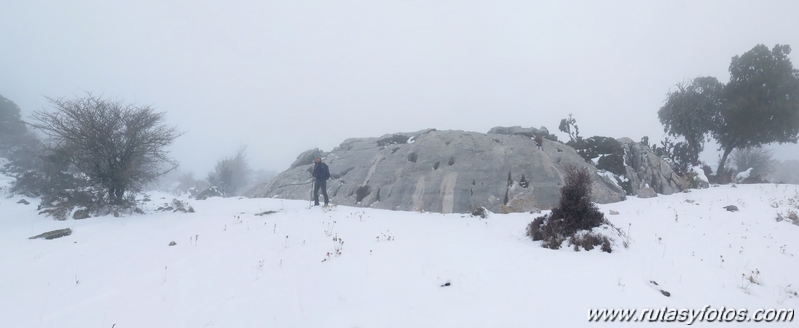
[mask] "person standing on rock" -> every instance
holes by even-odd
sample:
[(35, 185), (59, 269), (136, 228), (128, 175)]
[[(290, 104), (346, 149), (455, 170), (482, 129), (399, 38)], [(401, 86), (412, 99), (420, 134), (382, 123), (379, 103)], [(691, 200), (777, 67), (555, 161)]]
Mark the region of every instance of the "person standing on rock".
[(322, 162), (320, 156), (316, 156), (314, 162), (313, 177), (315, 182), (314, 187), (314, 206), (319, 206), (319, 194), (320, 188), (324, 199), (324, 206), (328, 206), (329, 200), (328, 195), (326, 189), (326, 182), (330, 175), (328, 166)]
[(536, 144), (538, 150), (543, 150), (542, 146), (543, 142), (543, 137), (539, 134), (535, 134), (534, 136), (534, 140)]

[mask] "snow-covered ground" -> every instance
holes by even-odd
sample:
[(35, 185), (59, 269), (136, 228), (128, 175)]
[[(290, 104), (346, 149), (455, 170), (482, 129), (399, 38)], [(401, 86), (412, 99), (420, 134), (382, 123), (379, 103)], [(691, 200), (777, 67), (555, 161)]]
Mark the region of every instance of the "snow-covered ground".
[[(29, 199), (30, 205), (16, 203), (24, 197), (9, 195), (4, 187), (0, 195), (0, 327), (537, 327), (619, 326), (625, 323), (588, 323), (587, 314), (590, 308), (701, 308), (705, 306), (747, 308), (799, 308), (799, 226), (786, 221), (776, 222), (777, 212), (799, 211), (799, 188), (795, 185), (760, 184), (717, 187), (648, 199), (636, 199), (600, 206), (610, 221), (630, 236), (630, 248), (617, 247), (613, 253), (545, 249), (525, 236), (525, 228), (536, 214), (492, 214), (486, 219), (457, 214), (449, 215), (340, 207), (327, 212), (320, 208), (306, 209), (308, 202), (270, 199), (229, 199), (187, 200), (197, 213), (156, 212), (157, 207), (174, 199), (168, 194), (152, 193), (145, 215), (58, 221), (37, 214), (38, 199)], [(42, 232), (71, 227), (71, 236), (51, 240), (27, 239)], [(727, 204), (739, 207), (737, 213), (724, 210)], [(11, 180), (0, 176), (0, 186), (6, 186)], [(744, 322), (740, 326), (758, 326), (764, 323)], [(796, 326), (796, 322), (765, 325)], [(267, 210), (278, 213), (257, 216)], [(721, 326), (714, 322), (694, 324)]]

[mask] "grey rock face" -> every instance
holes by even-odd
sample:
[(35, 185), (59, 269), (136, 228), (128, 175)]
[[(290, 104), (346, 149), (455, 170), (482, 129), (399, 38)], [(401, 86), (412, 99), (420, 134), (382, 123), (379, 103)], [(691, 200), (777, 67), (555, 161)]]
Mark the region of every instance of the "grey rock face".
[(637, 192), (637, 196), (640, 198), (652, 198), (657, 197), (657, 194), (654, 189), (647, 187), (643, 188), (639, 188)]
[(295, 161), (291, 164), (290, 169), (297, 168), (295, 167), (306, 165), (313, 164), (316, 155), (325, 156), (318, 148), (315, 148), (304, 152), (299, 155)]
[[(567, 166), (586, 167), (595, 179), (592, 200), (601, 204), (624, 200), (624, 191), (612, 182), (596, 174), (596, 169), (587, 163), (571, 148), (561, 143), (544, 140), (543, 151), (537, 149), (534, 141), (523, 131), (514, 131), (509, 134), (488, 134), (459, 131), (439, 131), (430, 129), (411, 133), (397, 133), (375, 138), (347, 139), (323, 158), (330, 168), (331, 178), (326, 184), (332, 203), (386, 209), (448, 213), (466, 213), (481, 205), (493, 212), (517, 212), (551, 208), (557, 205)], [(300, 164), (281, 173), (270, 182), (253, 189), (248, 197), (270, 197), (292, 199), (311, 199), (311, 164), (304, 165)], [(296, 163), (302, 162), (312, 150), (301, 154)]]
[(660, 194), (669, 195), (689, 188), (688, 183), (681, 177), (674, 172), (666, 161), (656, 155), (647, 147), (626, 137), (617, 139), (624, 149), (625, 153), (624, 159), (626, 166), (626, 176), (630, 181), (633, 195), (639, 195), (639, 190), (648, 187)]
[(697, 177), (694, 177), (693, 182), (693, 186), (692, 184), (691, 188), (706, 189), (710, 187), (710, 183)]
[(495, 127), (489, 130), (488, 134), (514, 135), (519, 135), (528, 137), (533, 138), (534, 134), (540, 132), (536, 129), (532, 128), (525, 128), (518, 126), (511, 127)]
[(224, 194), (215, 187), (211, 187), (199, 193), (195, 196), (195, 199), (200, 200), (204, 200), (210, 197), (224, 197)]

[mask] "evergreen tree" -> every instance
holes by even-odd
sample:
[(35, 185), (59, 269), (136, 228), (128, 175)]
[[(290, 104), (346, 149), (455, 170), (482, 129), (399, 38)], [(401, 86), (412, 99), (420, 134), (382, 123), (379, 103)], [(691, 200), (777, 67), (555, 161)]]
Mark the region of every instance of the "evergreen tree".
[(793, 66), (788, 56), (791, 50), (789, 45), (776, 45), (771, 51), (765, 45), (758, 45), (742, 55), (733, 57), (729, 67), (730, 80), (725, 86), (712, 77), (702, 77), (694, 79), (691, 83), (677, 85), (677, 91), (668, 93), (666, 103), (657, 113), (667, 133), (674, 136), (682, 136), (686, 139), (687, 147), (685, 151), (691, 158), (696, 158), (702, 149), (704, 138), (709, 134), (717, 141), (723, 153), (716, 174), (723, 174), (726, 159), (733, 150), (743, 147), (755, 147), (775, 142), (782, 143), (796, 143), (799, 135), (799, 72)]
[(8, 148), (15, 139), (26, 134), (27, 129), (24, 123), (22, 122), (20, 114), (20, 108), (12, 101), (0, 95), (0, 149)]

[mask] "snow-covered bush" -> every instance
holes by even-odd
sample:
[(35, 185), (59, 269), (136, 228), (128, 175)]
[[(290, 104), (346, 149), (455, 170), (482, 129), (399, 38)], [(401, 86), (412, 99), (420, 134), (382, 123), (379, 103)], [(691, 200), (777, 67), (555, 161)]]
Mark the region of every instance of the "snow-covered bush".
[(474, 217), (487, 218), (487, 213), (488, 211), (482, 206), (472, 206), (471, 215)]
[(614, 138), (598, 136), (594, 136), (586, 139), (579, 138), (573, 141), (565, 143), (574, 148), (580, 156), (588, 162), (593, 164), (599, 169), (608, 171), (618, 175), (622, 175), (626, 173), (624, 162), (624, 151), (620, 143)]
[(602, 251), (611, 252), (611, 240), (606, 237), (591, 230), (609, 223), (604, 216), (590, 199), (592, 181), (588, 170), (584, 168), (567, 167), (567, 174), (565, 183), (561, 190), (559, 205), (551, 210), (550, 214), (538, 217), (527, 226), (527, 235), (535, 241), (541, 240), (544, 248), (559, 249), (564, 241), (568, 241), (573, 245), (589, 250), (596, 246), (602, 245)]

